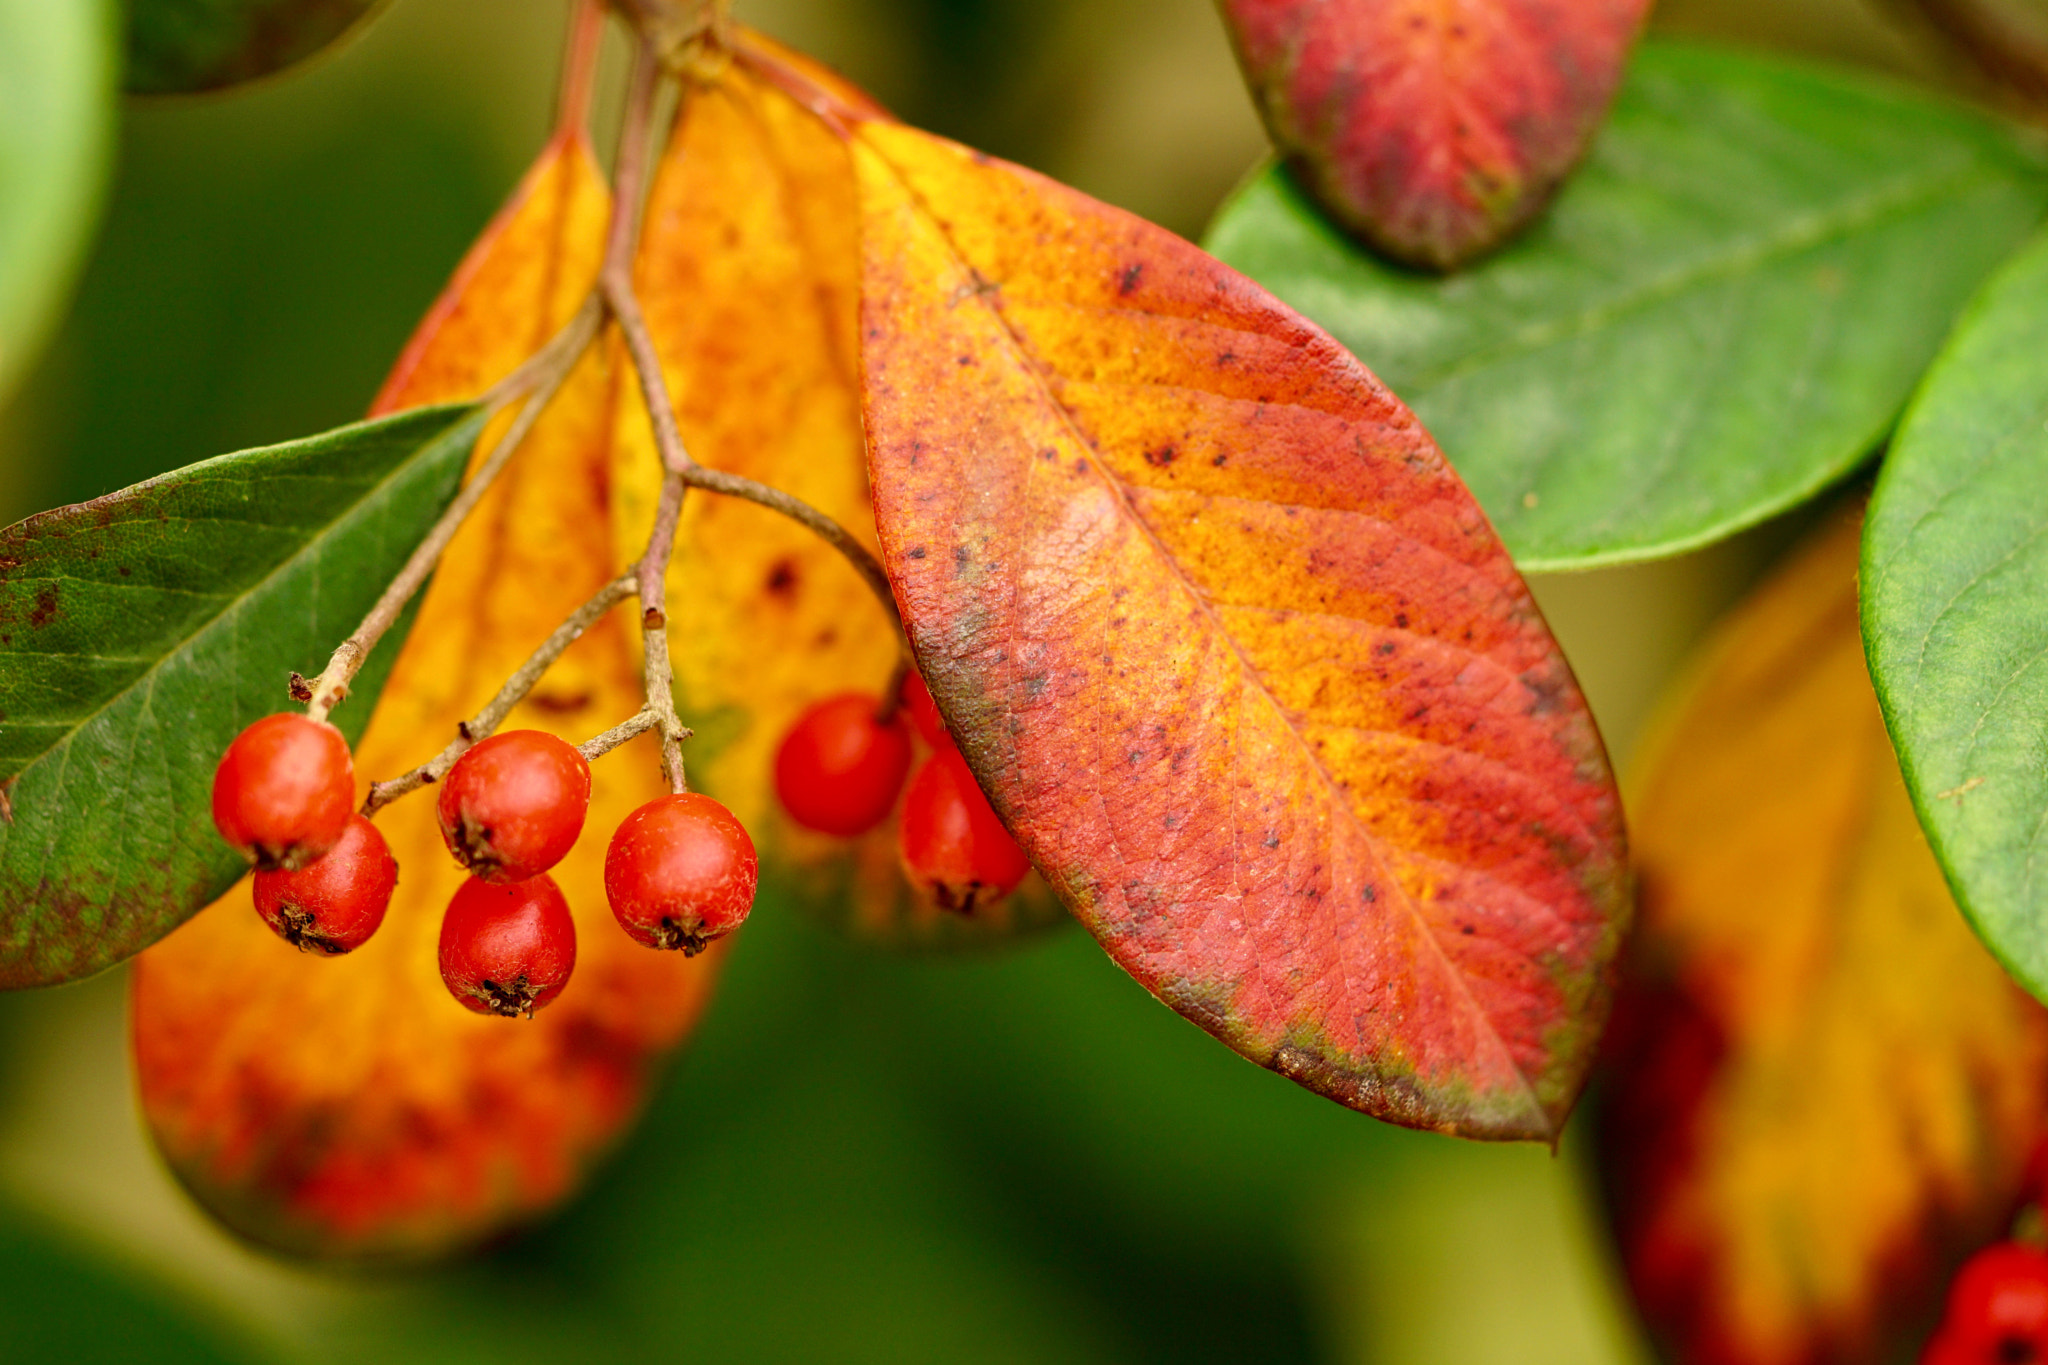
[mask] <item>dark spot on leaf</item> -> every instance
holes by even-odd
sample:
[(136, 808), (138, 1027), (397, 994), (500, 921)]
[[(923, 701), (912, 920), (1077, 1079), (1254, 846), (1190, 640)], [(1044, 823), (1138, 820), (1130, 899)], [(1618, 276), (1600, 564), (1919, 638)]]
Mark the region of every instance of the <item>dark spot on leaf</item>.
[(966, 367), (974, 364), (974, 357), (970, 354), (961, 354), (956, 357), (956, 364), (962, 367)]
[(1468, 936), (1474, 935), (1476, 931), (1474, 926), (1470, 924), (1460, 924), (1459, 929), (1461, 934)]
[(1118, 292), (1120, 296), (1128, 296), (1134, 291), (1143, 276), (1144, 266), (1142, 262), (1137, 262), (1126, 267), (1121, 273)]
[(926, 557), (927, 551), (925, 546), (920, 545), (911, 548), (908, 552), (908, 558), (917, 560), (921, 560)]
[(1390, 641), (1384, 641), (1375, 646), (1375, 653), (1381, 657), (1390, 656), (1396, 652), (1396, 645)]
[(1168, 444), (1145, 452), (1143, 457), (1147, 463), (1155, 467), (1163, 467), (1171, 465), (1178, 457), (1178, 452), (1175, 446)]
[(52, 584), (40, 589), (37, 593), (34, 606), (28, 618), (29, 625), (33, 628), (40, 628), (47, 625), (58, 613), (59, 591), (56, 585)]
[(1228, 456), (1227, 452), (1217, 454), (1211, 461), (1212, 467), (1221, 468), (1227, 464)]
[(1269, 849), (1279, 847), (1280, 841), (1277, 831), (1269, 829), (1265, 833), (1261, 846)]
[(1057, 460), (1058, 456), (1057, 448), (1049, 446), (1041, 449), (1038, 453), (1041, 460), (1047, 462), (1053, 462)]
[(132, 569), (127, 566), (120, 566), (117, 571), (122, 578), (132, 577)]
[(794, 558), (785, 556), (777, 560), (771, 565), (764, 582), (764, 587), (769, 594), (781, 597), (793, 597), (799, 582), (798, 568)]
[(1144, 756), (1143, 751), (1134, 749), (1128, 752), (1127, 757), (1129, 763), (1135, 766), (1142, 762)]
[(1371, 903), (1376, 902), (1377, 896), (1376, 887), (1371, 884), (1368, 884), (1363, 887), (1361, 894), (1363, 900), (1367, 903)]
[(970, 563), (970, 553), (966, 546), (957, 544), (954, 548), (954, 557), (956, 569), (956, 575), (964, 575)]
[(1409, 619), (1406, 613), (1397, 613), (1394, 619), (1396, 627), (1404, 630), (1409, 627)]

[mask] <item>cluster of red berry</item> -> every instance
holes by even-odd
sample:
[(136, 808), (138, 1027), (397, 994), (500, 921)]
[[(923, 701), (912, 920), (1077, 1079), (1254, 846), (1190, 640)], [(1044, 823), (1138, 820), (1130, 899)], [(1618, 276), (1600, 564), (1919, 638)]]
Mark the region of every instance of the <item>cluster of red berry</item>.
[[(586, 819), (591, 785), (589, 763), (578, 749), (543, 731), (514, 731), (486, 738), (466, 751), (450, 771), (438, 797), (438, 822), (449, 851), (471, 874), (446, 907), (438, 948), (442, 977), (457, 1000), (478, 1013), (527, 1016), (559, 995), (575, 966), (575, 929), (566, 900), (548, 873), (576, 844)], [(338, 729), (289, 712), (258, 720), (233, 741), (215, 773), (211, 810), (220, 835), (255, 865), (254, 898), (259, 912), (278, 934), (297, 947), (338, 955), (362, 946), (381, 924), (396, 884), (398, 867), (375, 824), (353, 810), (355, 783), (351, 755)], [(758, 869), (752, 840), (727, 809), (700, 793), (676, 793), (642, 805), (619, 825), (606, 852), (605, 883), (609, 904), (625, 932), (645, 945), (693, 954), (743, 921), (754, 900)]]
[(2048, 1360), (2048, 1253), (2020, 1242), (2005, 1241), (1979, 1251), (1964, 1264), (1950, 1284), (1943, 1321), (1921, 1356), (1921, 1365), (2037, 1365)]
[(951, 738), (921, 678), (911, 673), (904, 682), (901, 706), (889, 714), (875, 697), (853, 693), (828, 698), (802, 713), (782, 743), (774, 763), (777, 795), (792, 818), (809, 829), (848, 838), (875, 828), (894, 810), (912, 762), (912, 728), (932, 752), (910, 779), (898, 828), (899, 853), (906, 876), (922, 895), (944, 908), (968, 915), (1010, 893), (1029, 871), (1029, 862), (996, 815)]

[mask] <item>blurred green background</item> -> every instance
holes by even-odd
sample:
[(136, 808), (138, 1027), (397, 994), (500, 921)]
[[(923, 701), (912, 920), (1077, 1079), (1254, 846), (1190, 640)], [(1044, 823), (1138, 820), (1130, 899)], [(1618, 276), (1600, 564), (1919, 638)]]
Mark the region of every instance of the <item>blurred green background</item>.
[[(711, 1012), (633, 1138), (584, 1197), (548, 1224), (472, 1262), (432, 1273), (335, 1277), (247, 1251), (197, 1213), (155, 1162), (131, 1102), (120, 972), (64, 989), (0, 997), (0, 1360), (127, 1360), (1070, 1362), (1344, 1361), (1434, 1365), (1605, 1365), (1648, 1360), (1616, 1285), (1577, 1152), (1465, 1145), (1376, 1125), (1244, 1063), (1152, 1001), (1075, 929), (997, 958), (903, 962), (851, 947), (765, 903), (737, 946)], [(98, 494), (207, 455), (327, 429), (358, 416), (415, 320), (537, 147), (548, 120), (564, 5), (560, 0), (396, 0), (352, 42), (305, 68), (220, 97), (127, 104), (103, 223), (66, 321), (0, 414), (0, 521)], [(739, 16), (838, 65), (910, 120), (1027, 163), (1190, 235), (1265, 146), (1208, 0), (739, 0)], [(1661, 687), (1699, 634), (1785, 538), (1773, 526), (1698, 556), (1536, 585), (1623, 764)], [(1921, 34), (1865, 0), (1666, 0), (1664, 28), (1786, 46), (1952, 86), (1962, 79)]]

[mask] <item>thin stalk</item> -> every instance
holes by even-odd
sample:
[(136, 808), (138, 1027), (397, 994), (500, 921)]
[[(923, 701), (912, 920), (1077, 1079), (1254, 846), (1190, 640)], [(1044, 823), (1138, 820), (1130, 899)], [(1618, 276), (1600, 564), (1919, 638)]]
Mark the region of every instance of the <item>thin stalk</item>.
[(433, 760), (395, 778), (372, 784), (361, 813), (371, 817), (391, 802), (419, 788), (440, 781), (469, 748), (489, 737), (564, 652), (606, 613), (635, 592), (636, 577), (630, 571), (607, 584), (562, 622), (513, 674), (489, 703), (459, 727), (457, 736)]

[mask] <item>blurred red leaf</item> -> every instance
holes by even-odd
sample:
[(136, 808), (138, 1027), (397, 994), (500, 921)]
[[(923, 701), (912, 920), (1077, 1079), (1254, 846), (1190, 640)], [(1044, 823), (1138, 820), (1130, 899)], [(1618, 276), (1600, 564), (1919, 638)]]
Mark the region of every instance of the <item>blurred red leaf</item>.
[(1902, 1359), (1914, 1326), (1929, 1326), (1945, 1279), (1964, 1252), (1998, 1234), (2021, 1196), (2023, 1167), (2048, 1123), (2048, 1016), (2006, 976), (1961, 919), (1914, 818), (1865, 668), (1856, 607), (1857, 524), (1848, 518), (1824, 532), (1728, 621), (1654, 745), (1633, 814), (1643, 906), (1615, 1028), (1599, 1136), (1623, 1255), (1642, 1311), (1678, 1360), (1693, 1365), (1832, 1365)]
[(1255, 100), (1278, 147), (1310, 193), (1345, 227), (1396, 259), (1438, 269), (1450, 269), (1497, 246), (1538, 212), (1580, 156), (1608, 105), (1649, 0), (1222, 0), (1222, 9)]

